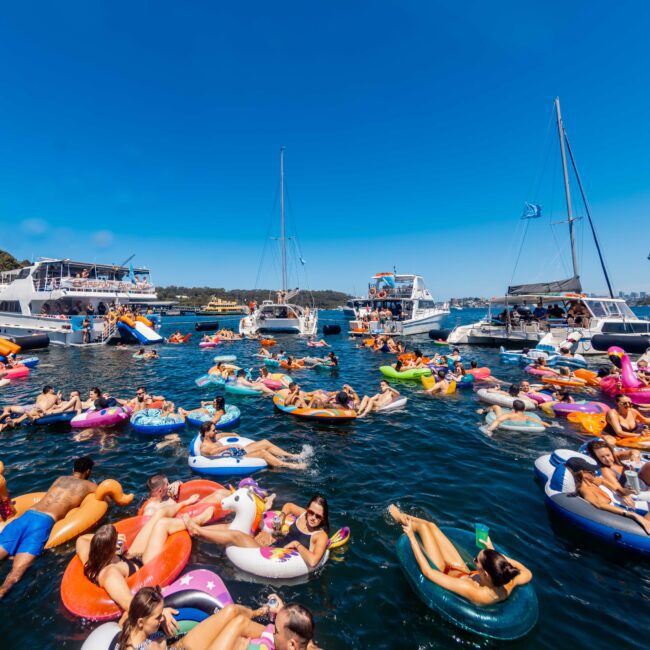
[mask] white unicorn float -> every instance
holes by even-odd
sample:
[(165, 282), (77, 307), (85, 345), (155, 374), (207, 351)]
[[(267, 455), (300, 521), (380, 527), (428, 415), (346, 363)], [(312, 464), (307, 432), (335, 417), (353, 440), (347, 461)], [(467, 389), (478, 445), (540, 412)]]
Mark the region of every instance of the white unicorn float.
[[(347, 527), (337, 530), (328, 543), (328, 548), (319, 563), (313, 567), (308, 566), (297, 550), (290, 548), (260, 547), (262, 548), (229, 546), (226, 549), (226, 554), (230, 561), (238, 568), (259, 577), (274, 579), (287, 579), (296, 578), (307, 575), (319, 569), (327, 562), (330, 550), (344, 544), (349, 540), (350, 532)], [(232, 495), (223, 499), (221, 505), (223, 509), (232, 510), (236, 516), (229, 526), (229, 530), (234, 530), (248, 534), (255, 528), (255, 521), (260, 519), (259, 498), (250, 487), (238, 488)]]

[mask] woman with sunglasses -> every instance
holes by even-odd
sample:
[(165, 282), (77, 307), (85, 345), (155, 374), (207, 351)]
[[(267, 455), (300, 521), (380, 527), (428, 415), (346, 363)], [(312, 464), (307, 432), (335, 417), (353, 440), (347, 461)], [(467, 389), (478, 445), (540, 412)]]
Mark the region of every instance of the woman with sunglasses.
[[(402, 527), (409, 540), (418, 565), (424, 577), (445, 589), (459, 595), (477, 605), (490, 605), (506, 600), (516, 587), (530, 582), (532, 574), (524, 565), (496, 551), (488, 537), (486, 548), (480, 551), (474, 560), (476, 570), (470, 570), (453, 544), (435, 523), (404, 514), (395, 505), (391, 505), (388, 512)], [(431, 567), (429, 560), (434, 564), (437, 570)], [(416, 534), (423, 541), (421, 546)]]
[(606, 417), (607, 424), (602, 433), (608, 436), (623, 438), (638, 435), (648, 434), (647, 425), (650, 425), (650, 419), (642, 415), (637, 409), (633, 408), (633, 404), (630, 398), (624, 394), (616, 394), (615, 399), (616, 407), (607, 412)]
[(286, 516), (291, 515), (295, 517), (286, 534), (282, 535), (263, 532), (254, 537), (246, 533), (228, 529), (230, 524), (217, 524), (209, 526), (199, 526), (190, 520), (186, 521), (188, 532), (192, 535), (226, 546), (233, 546), (249, 548), (259, 548), (268, 547), (296, 549), (309, 568), (316, 567), (321, 561), (327, 549), (329, 533), (328, 503), (324, 497), (316, 495), (309, 502), (306, 509), (292, 503), (286, 503), (282, 508), (282, 522)]
[[(269, 598), (269, 604), (254, 610), (240, 605), (231, 604), (199, 623), (178, 641), (167, 644), (168, 631), (165, 625), (164, 601), (159, 587), (142, 587), (133, 598), (114, 650), (231, 650), (235, 648), (250, 650), (300, 650), (317, 647), (312, 642), (314, 631), (313, 617), (307, 609), (296, 603), (285, 605), (276, 594)], [(275, 623), (265, 627), (252, 619), (275, 614)], [(271, 598), (275, 601), (271, 607)]]

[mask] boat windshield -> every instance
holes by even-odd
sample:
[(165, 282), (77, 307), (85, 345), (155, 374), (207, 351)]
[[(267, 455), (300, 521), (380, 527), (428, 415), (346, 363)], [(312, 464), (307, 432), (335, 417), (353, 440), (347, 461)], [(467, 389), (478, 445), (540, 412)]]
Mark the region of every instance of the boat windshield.
[(625, 302), (621, 301), (598, 300), (586, 299), (584, 302), (593, 315), (598, 318), (623, 318), (631, 320), (637, 320), (637, 316), (632, 311)]

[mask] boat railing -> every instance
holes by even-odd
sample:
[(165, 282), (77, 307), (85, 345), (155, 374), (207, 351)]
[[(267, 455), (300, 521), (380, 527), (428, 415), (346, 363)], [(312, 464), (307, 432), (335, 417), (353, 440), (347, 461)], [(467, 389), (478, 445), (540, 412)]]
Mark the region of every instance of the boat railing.
[(148, 295), (155, 294), (156, 288), (149, 283), (140, 281), (135, 283), (112, 280), (106, 280), (85, 278), (67, 277), (51, 277), (49, 278), (34, 278), (34, 284), (35, 290), (39, 292), (49, 292), (57, 290), (64, 290), (68, 293), (104, 293), (109, 292), (113, 293), (144, 294)]

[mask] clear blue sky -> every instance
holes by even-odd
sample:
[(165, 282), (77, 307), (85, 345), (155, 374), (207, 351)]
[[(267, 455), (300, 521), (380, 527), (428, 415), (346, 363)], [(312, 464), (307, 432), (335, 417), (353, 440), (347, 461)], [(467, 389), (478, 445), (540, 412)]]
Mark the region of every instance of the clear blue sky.
[[(58, 256), (119, 263), (135, 251), (135, 263), (149, 266), (157, 283), (246, 287), (254, 286), (278, 186), (278, 150), (284, 144), (292, 218), (299, 236), (311, 287), (360, 291), (372, 273), (393, 268), (424, 274), (436, 296), (496, 294), (511, 280), (524, 199), (542, 203), (545, 217), (534, 222), (514, 280), (527, 281), (564, 275), (555, 254), (566, 247), (565, 226), (548, 226), (564, 216), (555, 132), (547, 133), (553, 98), (559, 94), (567, 127), (617, 289), (648, 290), (650, 235), (650, 105), (647, 3), (577, 2), (292, 1), (280, 2), (79, 1), (7, 3), (0, 24), (0, 247), (21, 257)], [(582, 258), (584, 287), (591, 292), (604, 287), (585, 234)], [(259, 286), (278, 285), (268, 257)], [(537, 193), (540, 164), (546, 171)]]

